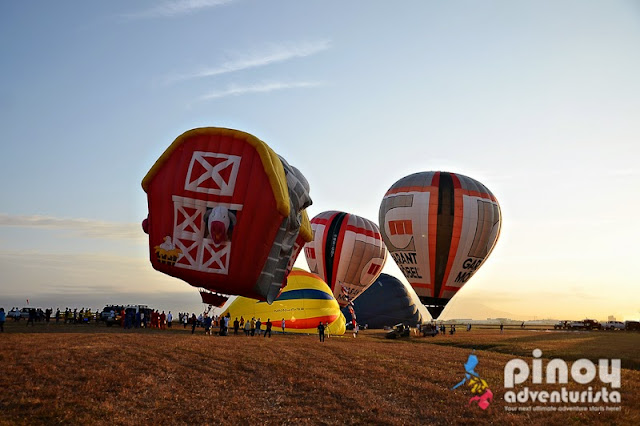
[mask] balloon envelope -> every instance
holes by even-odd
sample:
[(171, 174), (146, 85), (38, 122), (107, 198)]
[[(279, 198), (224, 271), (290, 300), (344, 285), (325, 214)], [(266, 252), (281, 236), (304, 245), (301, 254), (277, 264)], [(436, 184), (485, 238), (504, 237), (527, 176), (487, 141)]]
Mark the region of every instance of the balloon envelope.
[(246, 321), (252, 318), (260, 319), (263, 324), (269, 319), (273, 322), (273, 331), (281, 331), (281, 321), (285, 319), (285, 332), (316, 334), (319, 322), (329, 323), (329, 334), (343, 335), (346, 329), (345, 318), (341, 312), (339, 306), (325, 282), (316, 275), (294, 267), (289, 275), (287, 283), (280, 294), (271, 305), (254, 299), (239, 297), (234, 300), (222, 314), (224, 316), (229, 313), (232, 319), (243, 317)]
[(379, 212), (380, 230), (385, 243), (396, 263), (433, 317), (437, 318), (450, 300), (481, 266), (491, 252), (498, 238), (501, 225), (501, 211), (495, 196), (481, 183), (473, 179), (459, 174), (444, 172), (421, 172), (404, 177), (391, 186), (383, 198)]
[(311, 238), (311, 227), (304, 209), (311, 204), (308, 184), (302, 174), (274, 152), (263, 142), (251, 135), (237, 130), (217, 128), (202, 128), (191, 130), (178, 137), (161, 156), (144, 178), (142, 185), (147, 194), (149, 214), (143, 223), (143, 230), (149, 234), (149, 248), (151, 265), (159, 271), (184, 280), (194, 286), (225, 294), (250, 296), (271, 302), (278, 294), (290, 269), (291, 257), (297, 255), (294, 246), (297, 237), (308, 242)]
[(327, 211), (319, 214), (311, 220), (311, 226), (313, 230), (313, 240), (306, 244), (304, 251), (307, 262), (311, 272), (317, 274), (328, 284), (340, 306), (346, 306), (348, 302), (345, 291), (350, 301), (356, 299), (379, 275), (386, 261), (387, 251), (385, 247), (377, 225), (370, 220), (348, 213), (336, 211)]

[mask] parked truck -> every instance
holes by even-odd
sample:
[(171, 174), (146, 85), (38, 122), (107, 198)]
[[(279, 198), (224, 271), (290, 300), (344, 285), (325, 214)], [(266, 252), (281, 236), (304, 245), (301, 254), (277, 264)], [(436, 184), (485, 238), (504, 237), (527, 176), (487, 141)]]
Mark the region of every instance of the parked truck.
[(624, 322), (618, 321), (608, 321), (602, 324), (602, 329), (605, 330), (624, 330), (625, 326)]
[(598, 330), (602, 329), (602, 325), (598, 321), (591, 319), (585, 319), (581, 321), (575, 321), (570, 323), (570, 329), (575, 330)]
[(565, 330), (570, 328), (570, 324), (573, 322), (569, 320), (563, 320), (561, 321), (560, 321), (554, 325), (554, 329), (559, 330)]

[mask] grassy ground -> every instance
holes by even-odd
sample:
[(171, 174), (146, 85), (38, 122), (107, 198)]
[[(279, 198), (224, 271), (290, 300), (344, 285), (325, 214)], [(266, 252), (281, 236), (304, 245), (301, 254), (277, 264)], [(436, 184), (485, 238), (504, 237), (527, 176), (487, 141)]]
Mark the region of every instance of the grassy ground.
[[(252, 424), (564, 424), (640, 424), (640, 402), (637, 397), (640, 384), (640, 334), (619, 332), (548, 332), (480, 329), (443, 336), (394, 340), (385, 339), (382, 331), (362, 331), (356, 340), (350, 335), (329, 338), (322, 345), (316, 336), (275, 335), (271, 338), (236, 336), (205, 336), (200, 328), (194, 335), (180, 327), (165, 331), (151, 330), (124, 330), (92, 325), (39, 324), (34, 327), (8, 322), (0, 339), (0, 424)], [(560, 356), (569, 363), (576, 359), (620, 358), (622, 362), (621, 404), (588, 403), (578, 404), (546, 404), (558, 406), (621, 406), (621, 412), (514, 412), (505, 410), (504, 366), (512, 358), (519, 357), (531, 364), (531, 351), (541, 348), (543, 360)], [(449, 389), (464, 377), (464, 364), (473, 349), (480, 362), (475, 370), (488, 384), (494, 395), (494, 401), (486, 411), (468, 403), (472, 395), (468, 387)], [(529, 387), (541, 386), (547, 390), (557, 390), (559, 385), (532, 385), (529, 380)], [(569, 383), (569, 389), (585, 390), (587, 386)], [(592, 387), (599, 389), (602, 385), (596, 378)]]

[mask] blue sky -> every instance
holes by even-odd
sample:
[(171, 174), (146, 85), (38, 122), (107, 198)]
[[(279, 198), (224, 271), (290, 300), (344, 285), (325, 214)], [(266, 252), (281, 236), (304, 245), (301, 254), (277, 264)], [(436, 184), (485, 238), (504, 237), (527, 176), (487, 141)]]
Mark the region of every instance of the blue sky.
[[(178, 135), (197, 126), (233, 127), (256, 135), (303, 172), (311, 183), (311, 216), (328, 209), (344, 210), (377, 221), (379, 203), (388, 187), (403, 176), (417, 171), (442, 170), (461, 173), (483, 182), (498, 198), (505, 219), (500, 240), (488, 261), (451, 303), (444, 317), (482, 317), (502, 314), (523, 318), (640, 317), (640, 295), (636, 270), (640, 229), (637, 222), (640, 142), (640, 5), (631, 1), (487, 1), (483, 2), (385, 1), (322, 2), (226, 0), (83, 2), (71, 1), (0, 2), (0, 126), (2, 130), (0, 175), (0, 306), (22, 305), (27, 298), (38, 305), (104, 305), (107, 301), (141, 302), (176, 311), (200, 309), (199, 295), (187, 284), (152, 270), (139, 222), (146, 216), (146, 197), (139, 183), (157, 158)], [(401, 276), (390, 258), (385, 272)]]

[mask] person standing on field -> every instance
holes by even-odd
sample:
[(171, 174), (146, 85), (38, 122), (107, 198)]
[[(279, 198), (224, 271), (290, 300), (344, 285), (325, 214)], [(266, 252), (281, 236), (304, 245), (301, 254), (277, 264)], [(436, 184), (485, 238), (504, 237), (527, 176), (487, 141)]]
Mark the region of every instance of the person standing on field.
[(282, 318), (282, 322), (281, 325), (282, 329), (282, 333), (285, 334), (285, 320), (286, 319)]
[(324, 342), (325, 334), (324, 335), (325, 328), (323, 323), (321, 322), (320, 321), (317, 327), (317, 328), (319, 336), (320, 342)]
[(4, 324), (6, 319), (6, 315), (4, 309), (5, 308), (0, 307), (0, 332), (4, 332)]
[(191, 322), (192, 320), (192, 329), (191, 333), (194, 334), (197, 324), (198, 320), (195, 314), (196, 313), (192, 313)]
[(271, 319), (269, 317), (268, 320), (266, 323), (266, 329), (264, 335), (264, 337), (266, 337), (268, 333), (270, 339), (271, 335), (272, 325), (272, 322), (269, 320)]
[(159, 316), (159, 327), (161, 330), (165, 330), (166, 328), (166, 315), (164, 311), (162, 311), (162, 312)]
[(27, 325), (28, 326), (30, 322), (32, 326), (35, 326), (36, 311), (34, 308), (30, 308), (32, 309), (29, 309), (29, 313)]
[(231, 316), (229, 312), (228, 312), (224, 319), (225, 334), (223, 335), (227, 336), (228, 335), (231, 318)]

